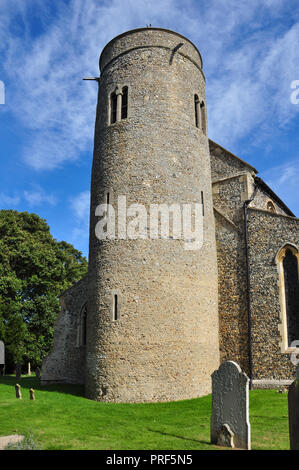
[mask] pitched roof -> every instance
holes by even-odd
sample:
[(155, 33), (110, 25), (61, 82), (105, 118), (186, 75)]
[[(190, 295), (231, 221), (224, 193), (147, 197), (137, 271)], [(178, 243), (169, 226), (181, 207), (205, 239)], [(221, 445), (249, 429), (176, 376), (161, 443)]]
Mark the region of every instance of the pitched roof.
[(277, 195), (265, 182), (265, 181), (260, 178), (256, 176), (254, 180), (256, 184), (274, 200), (286, 213), (288, 215), (293, 217), (297, 217), (295, 215), (288, 207)]
[[(296, 217), (295, 215), (281, 199), (277, 195), (265, 182), (265, 181), (255, 175), (254, 180), (256, 185), (257, 185), (273, 199), (286, 213), (288, 215), (292, 217)], [(211, 151), (217, 148), (222, 150), (231, 157), (235, 159), (239, 162), (248, 167), (252, 170), (257, 174), (258, 170), (245, 161), (241, 159), (220, 145), (210, 139), (209, 140), (209, 145)]]
[(258, 172), (258, 170), (248, 163), (235, 155), (220, 145), (210, 139), (209, 140), (210, 150), (217, 147), (224, 151), (224, 152), (228, 154), (232, 157), (237, 160), (241, 163), (248, 167), (252, 170), (257, 174)]

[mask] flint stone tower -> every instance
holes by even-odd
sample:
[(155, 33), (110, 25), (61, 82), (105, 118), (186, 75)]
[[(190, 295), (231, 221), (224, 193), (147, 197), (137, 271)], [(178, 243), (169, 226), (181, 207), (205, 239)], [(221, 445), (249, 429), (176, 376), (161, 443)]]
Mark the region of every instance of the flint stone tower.
[[(219, 365), (219, 350), (217, 292), (217, 266), (214, 219), (212, 202), (210, 158), (206, 116), (205, 81), (200, 53), (188, 39), (174, 32), (158, 28), (142, 28), (124, 33), (110, 41), (103, 50), (100, 59), (100, 72), (91, 187), (90, 238), (88, 286), (85, 394), (90, 399), (119, 402), (160, 401), (185, 399), (210, 393), (211, 388), (211, 374)], [(115, 240), (100, 240), (96, 237), (95, 228), (99, 218), (95, 213), (97, 205), (109, 202), (117, 209), (118, 196), (126, 196), (127, 207), (134, 203), (142, 204), (149, 210), (151, 204), (180, 205), (193, 202), (203, 203), (203, 247), (198, 250), (186, 250), (184, 239), (118, 239), (117, 232)]]

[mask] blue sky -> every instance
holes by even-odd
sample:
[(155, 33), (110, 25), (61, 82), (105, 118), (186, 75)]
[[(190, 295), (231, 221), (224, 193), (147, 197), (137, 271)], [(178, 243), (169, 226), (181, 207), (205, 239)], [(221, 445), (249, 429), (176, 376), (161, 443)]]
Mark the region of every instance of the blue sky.
[(292, 82), (299, 79), (299, 6), (297, 0), (159, 0), (14, 0), (0, 0), (0, 80), (5, 84), (5, 104), (0, 104), (0, 133), (1, 149), (0, 172), (0, 208), (34, 212), (46, 219), (55, 238), (70, 242), (88, 256), (89, 193), (97, 87), (95, 82), (82, 81), (83, 76), (98, 76), (98, 58), (105, 44), (115, 36), (127, 30), (151, 25), (176, 31), (192, 40), (202, 53), (206, 83), (209, 129), (209, 137), (257, 168), (259, 173), (295, 213), (299, 216), (299, 104), (293, 104), (290, 99)]

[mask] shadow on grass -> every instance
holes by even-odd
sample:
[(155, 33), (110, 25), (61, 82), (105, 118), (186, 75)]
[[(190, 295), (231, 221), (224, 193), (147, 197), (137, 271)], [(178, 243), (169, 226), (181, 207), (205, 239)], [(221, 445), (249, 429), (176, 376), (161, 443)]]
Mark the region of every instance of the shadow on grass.
[(211, 443), (207, 441), (191, 438), (186, 437), (160, 431), (147, 428), (147, 430), (151, 432), (156, 433), (167, 436), (174, 437), (178, 439), (187, 440), (193, 442), (201, 443), (202, 444), (211, 445)]
[(261, 419), (267, 421), (272, 421), (283, 420), (288, 419), (288, 415), (278, 416), (272, 416), (274, 417), (266, 416), (261, 416), (252, 414), (251, 417), (251, 419), (256, 419), (254, 418)]
[(49, 385), (41, 385), (39, 379), (34, 376), (22, 376), (18, 382), (15, 376), (0, 376), (0, 384), (8, 385), (14, 387), (16, 383), (19, 383), (23, 389), (28, 389), (32, 388), (35, 390), (51, 392), (56, 392), (64, 394), (70, 394), (76, 396), (84, 397), (84, 385), (57, 384)]

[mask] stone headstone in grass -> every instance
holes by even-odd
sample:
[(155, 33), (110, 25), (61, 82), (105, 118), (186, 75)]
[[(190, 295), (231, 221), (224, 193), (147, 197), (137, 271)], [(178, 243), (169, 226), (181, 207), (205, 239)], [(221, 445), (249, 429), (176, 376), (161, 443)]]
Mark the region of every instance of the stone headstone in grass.
[(212, 405), (211, 428), (211, 443), (218, 445), (246, 449), (251, 449), (251, 439), (249, 417), (249, 380), (247, 376), (241, 369), (238, 364), (232, 361), (225, 361), (212, 375)]
[(22, 399), (21, 388), (22, 387), (18, 384), (16, 384), (15, 387), (16, 394), (16, 398), (21, 399)]
[(290, 450), (299, 450), (299, 378), (296, 378), (289, 388), (288, 393), (288, 403), (289, 425)]
[(4, 365), (5, 363), (5, 349), (4, 342), (2, 341), (0, 341), (0, 365)]
[(36, 378), (40, 379), (41, 376), (40, 369), (38, 366), (35, 371), (36, 377)]
[(30, 388), (29, 390), (29, 394), (30, 400), (35, 400), (35, 393), (34, 389)]

